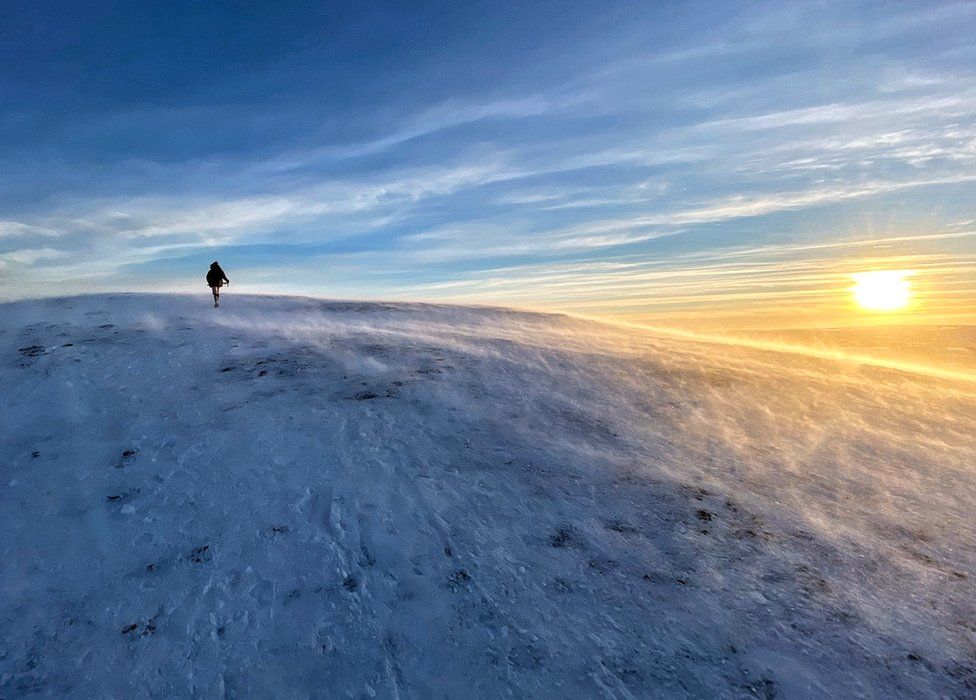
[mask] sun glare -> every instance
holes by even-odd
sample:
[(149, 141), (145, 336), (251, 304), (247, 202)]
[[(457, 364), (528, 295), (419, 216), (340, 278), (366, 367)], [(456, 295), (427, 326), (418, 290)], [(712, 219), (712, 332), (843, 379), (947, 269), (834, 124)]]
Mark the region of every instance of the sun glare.
[(914, 271), (900, 270), (887, 270), (885, 271), (868, 271), (857, 273), (852, 275), (855, 281), (852, 291), (857, 304), (865, 310), (882, 312), (895, 311), (906, 307), (911, 297), (911, 289), (908, 279)]

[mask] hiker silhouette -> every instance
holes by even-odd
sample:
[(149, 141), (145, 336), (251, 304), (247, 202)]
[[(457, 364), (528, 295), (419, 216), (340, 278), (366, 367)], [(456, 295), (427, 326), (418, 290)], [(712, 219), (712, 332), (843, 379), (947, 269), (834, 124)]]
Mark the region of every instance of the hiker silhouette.
[(206, 276), (207, 285), (211, 287), (214, 299), (214, 308), (219, 306), (220, 289), (223, 284), (229, 284), (229, 280), (217, 261), (213, 261)]

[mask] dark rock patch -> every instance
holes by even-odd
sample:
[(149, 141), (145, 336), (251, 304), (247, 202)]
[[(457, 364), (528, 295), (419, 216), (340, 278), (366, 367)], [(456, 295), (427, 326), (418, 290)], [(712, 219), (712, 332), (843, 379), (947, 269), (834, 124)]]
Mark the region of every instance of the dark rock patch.
[(18, 349), (18, 352), (25, 357), (34, 358), (46, 354), (46, 350), (43, 346), (37, 345), (23, 347)]
[(744, 685), (743, 688), (750, 696), (758, 698), (762, 700), (772, 700), (777, 697), (777, 693), (774, 681), (766, 677), (762, 677), (757, 680), (751, 682)]
[(453, 590), (466, 586), (467, 584), (471, 582), (472, 578), (464, 569), (457, 569), (449, 575), (448, 580)]
[(160, 614), (158, 611), (156, 614), (150, 618), (144, 623), (136, 622), (126, 625), (120, 632), (120, 634), (125, 635), (135, 632), (141, 629), (139, 636), (143, 637), (155, 635), (157, 627), (157, 620)]
[(772, 536), (769, 532), (752, 527), (746, 527), (742, 528), (734, 528), (729, 532), (732, 536), (738, 539), (749, 539), (763, 541), (768, 541), (772, 539)]
[(548, 655), (537, 647), (531, 644), (519, 644), (509, 652), (508, 657), (509, 664), (514, 668), (519, 669), (539, 669)]
[(376, 560), (365, 543), (361, 543), (360, 548), (361, 553), (360, 562), (362, 566), (371, 567), (376, 564)]
[(156, 630), (156, 621), (158, 617), (158, 614), (148, 620), (145, 625), (142, 632), (142, 636), (149, 636), (154, 634)]
[(606, 529), (623, 534), (635, 534), (639, 532), (638, 528), (624, 520), (614, 519), (605, 524)]
[(549, 541), (551, 547), (558, 548), (566, 548), (576, 546), (581, 544), (580, 539), (578, 535), (572, 527), (560, 527), (550, 536)]
[(642, 576), (642, 580), (646, 582), (660, 584), (669, 583), (673, 580), (662, 572), (652, 571), (653, 572), (646, 573)]
[(549, 588), (554, 591), (561, 594), (573, 593), (573, 586), (569, 581), (561, 577), (554, 577), (549, 584)]
[(819, 571), (803, 564), (798, 564), (794, 569), (795, 580), (796, 579), (805, 595), (810, 596), (825, 595), (830, 593), (831, 589), (830, 585)]
[(441, 374), (442, 370), (438, 368), (434, 367), (425, 367), (414, 370), (414, 374), (424, 376), (424, 375)]
[(625, 661), (621, 659), (608, 658), (600, 661), (601, 665), (623, 682), (627, 684), (633, 684), (641, 679), (641, 673), (639, 669), (639, 665), (630, 661)]
[(127, 449), (122, 452), (115, 466), (116, 468), (120, 469), (124, 468), (129, 461), (139, 452), (138, 449), (133, 448)]
[(209, 544), (193, 548), (188, 555), (187, 558), (191, 563), (205, 563), (212, 560), (212, 552)]
[(618, 562), (612, 559), (604, 557), (599, 557), (588, 560), (587, 565), (590, 568), (602, 574), (607, 574), (617, 568)]

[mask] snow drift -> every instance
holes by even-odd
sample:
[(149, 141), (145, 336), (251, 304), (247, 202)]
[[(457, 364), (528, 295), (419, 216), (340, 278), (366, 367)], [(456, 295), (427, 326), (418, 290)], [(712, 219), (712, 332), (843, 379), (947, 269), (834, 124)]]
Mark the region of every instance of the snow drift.
[(661, 697), (944, 697), (976, 693), (976, 544), (972, 511), (976, 496), (976, 385), (889, 368), (661, 336), (559, 316), (433, 306), (333, 303), (308, 299), (228, 296), (221, 310), (209, 309), (208, 298), (116, 294), (0, 305), (0, 557), (0, 695), (144, 696)]

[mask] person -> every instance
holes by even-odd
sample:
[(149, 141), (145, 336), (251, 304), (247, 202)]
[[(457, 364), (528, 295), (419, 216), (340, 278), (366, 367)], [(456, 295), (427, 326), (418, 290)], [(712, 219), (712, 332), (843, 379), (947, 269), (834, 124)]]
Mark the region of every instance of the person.
[(229, 284), (229, 280), (217, 261), (214, 261), (211, 265), (206, 277), (207, 284), (210, 286), (213, 294), (215, 308), (219, 306), (220, 287), (224, 284)]

